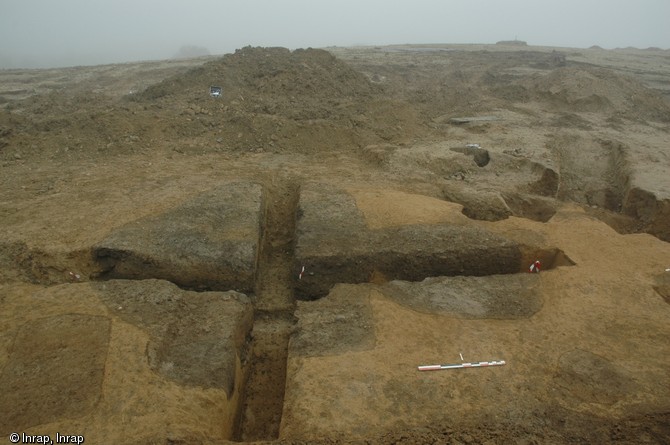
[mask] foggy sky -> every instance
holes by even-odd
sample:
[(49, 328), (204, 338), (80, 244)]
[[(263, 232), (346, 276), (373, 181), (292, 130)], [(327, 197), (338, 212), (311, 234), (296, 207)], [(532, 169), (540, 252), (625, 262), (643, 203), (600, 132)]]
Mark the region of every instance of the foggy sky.
[(225, 54), (245, 46), (283, 46), (291, 49), (311, 47), (435, 43), (494, 43), (500, 40), (522, 39), (532, 45), (586, 48), (596, 44), (604, 48), (629, 47), (651, 47), (670, 48), (670, 0), (298, 0), (0, 0), (0, 68), (73, 66), (171, 58), (185, 45), (203, 46), (212, 54)]

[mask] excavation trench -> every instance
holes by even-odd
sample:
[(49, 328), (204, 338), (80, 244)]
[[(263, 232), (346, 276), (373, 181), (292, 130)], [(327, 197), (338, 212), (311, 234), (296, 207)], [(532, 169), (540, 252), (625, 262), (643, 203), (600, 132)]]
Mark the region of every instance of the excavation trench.
[[(453, 228), (446, 228), (441, 233), (433, 227), (420, 226), (378, 232), (365, 242), (348, 240), (356, 248), (347, 253), (333, 254), (322, 240), (323, 233), (308, 232), (314, 236), (316, 249), (309, 256), (299, 242), (306, 234), (298, 228), (300, 189), (297, 183), (287, 178), (274, 177), (263, 188), (256, 270), (251, 299), (254, 307), (254, 317), (248, 352), (241, 364), (240, 398), (232, 427), (232, 440), (249, 442), (278, 439), (284, 403), (289, 342), (295, 323), (296, 298), (311, 300), (326, 296), (336, 283), (362, 283), (395, 280), (420, 281), (429, 277), (462, 275), (479, 276), (498, 274), (526, 273), (531, 261), (540, 260), (546, 270), (574, 263), (559, 249), (528, 247), (476, 231), (459, 231), (454, 238)], [(96, 267), (94, 250), (92, 260), (85, 260), (83, 253), (71, 258), (60, 267), (52, 267), (46, 272), (34, 264), (39, 262), (26, 246), (16, 245), (11, 256), (25, 258), (24, 268), (31, 271), (31, 277), (52, 283), (67, 281), (62, 275), (71, 269), (76, 272), (79, 264), (83, 276), (101, 280), (109, 278), (103, 274), (96, 276), (87, 272)], [(399, 239), (410, 239), (433, 247), (419, 250), (408, 248), (408, 244), (398, 243)], [(332, 221), (331, 232), (337, 232), (338, 213), (325, 213), (322, 217)], [(438, 239), (453, 239), (446, 249), (436, 244)], [(374, 250), (382, 245), (391, 247), (384, 251)]]
[(296, 298), (303, 300), (314, 300), (326, 296), (337, 283), (379, 283), (394, 280), (417, 282), (431, 277), (450, 276), (481, 276), (528, 273), (530, 264), (539, 259), (543, 272), (562, 266), (568, 266), (576, 264), (564, 252), (556, 248), (538, 248), (529, 246), (509, 244), (497, 246), (481, 246), (461, 251), (455, 250), (443, 250), (404, 252), (390, 250), (347, 255), (309, 256), (300, 257), (296, 260), (297, 268), (306, 268), (303, 277), (296, 281)]
[(287, 363), (288, 345), (294, 322), (295, 301), (293, 291), (292, 267), (293, 262), (296, 212), (300, 187), (289, 179), (274, 177), (266, 188), (263, 207), (264, 221), (260, 246), (254, 303), (255, 318), (252, 333), (251, 358), (244, 387), (239, 422), (234, 439), (240, 441), (272, 440), (278, 438), (283, 406)]

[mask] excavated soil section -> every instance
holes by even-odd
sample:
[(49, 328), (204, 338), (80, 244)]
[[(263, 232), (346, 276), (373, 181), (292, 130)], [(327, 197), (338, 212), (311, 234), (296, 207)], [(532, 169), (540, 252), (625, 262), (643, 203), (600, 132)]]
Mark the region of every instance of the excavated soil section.
[(302, 188), (298, 209), (295, 269), (300, 271), (296, 284), (296, 297), (309, 300), (325, 296), (336, 283), (362, 283), (389, 279), (420, 281), (427, 277), (463, 275), (480, 276), (526, 272), (529, 264), (536, 260), (542, 261), (546, 269), (574, 263), (559, 250), (528, 246), (468, 223), (468, 219), (454, 213), (456, 208), (453, 204), (434, 200), (433, 205), (443, 207), (442, 213), (434, 214), (435, 220), (428, 224), (409, 223), (388, 227), (377, 227), (365, 212), (367, 208), (379, 209), (373, 200), (383, 201), (379, 194), (375, 197), (375, 190), (351, 193), (325, 184), (309, 184)]
[[(201, 292), (185, 291), (164, 280), (109, 280), (111, 281), (43, 286), (14, 286), (3, 288), (0, 344), (4, 350), (0, 383), (4, 395), (0, 404), (5, 415), (0, 422), (0, 433), (7, 435), (18, 430), (31, 434), (52, 435), (74, 428), (85, 437), (99, 437), (100, 431), (107, 431), (107, 440), (126, 441), (129, 433), (148, 444), (157, 437), (177, 437), (183, 429), (198, 430), (210, 438), (230, 439), (240, 409), (245, 367), (249, 359), (249, 337), (253, 323), (253, 309), (248, 297), (236, 292)], [(109, 428), (112, 424), (123, 425), (123, 429)]]
[(135, 279), (158, 278), (168, 280), (185, 287), (197, 288), (201, 290), (223, 290), (234, 289), (249, 293), (254, 289), (262, 216), (262, 194), (260, 185), (247, 183), (232, 183), (207, 192), (165, 213), (128, 224), (113, 232), (93, 248), (93, 255), (99, 264), (98, 279), (120, 278)]
[(289, 340), (294, 327), (295, 300), (292, 286), (293, 274), (292, 268), (295, 230), (295, 219), (299, 185), (292, 179), (277, 173), (273, 174), (265, 191), (266, 195), (264, 211), (265, 218), (263, 226), (256, 293), (254, 297), (255, 317), (251, 343), (252, 355), (245, 388), (243, 404), (240, 411), (240, 421), (234, 439), (241, 441), (269, 440), (278, 438), (283, 408)]
[[(502, 43), (498, 45), (440, 45), (312, 49), (244, 48), (223, 57), (77, 68), (0, 72), (0, 390), (0, 434), (82, 433), (88, 442), (141, 443), (441, 443), (668, 443), (668, 378), (668, 242), (670, 84), (667, 51), (540, 48)], [(505, 359), (506, 366), (422, 373), (417, 365)], [(539, 275), (526, 272), (536, 259), (544, 265)], [(211, 86), (221, 87), (221, 96), (210, 97)]]
[(94, 288), (101, 291), (101, 300), (125, 322), (142, 327), (149, 332), (152, 337), (147, 347), (148, 364), (153, 370), (182, 385), (209, 388), (223, 388), (231, 398), (240, 385), (240, 375), (236, 375), (239, 364), (247, 360), (247, 340), (252, 324), (252, 309), (248, 298), (243, 294), (233, 292), (221, 293), (186, 293), (167, 282), (158, 280), (141, 280), (136, 282), (125, 280), (113, 280), (95, 284)]

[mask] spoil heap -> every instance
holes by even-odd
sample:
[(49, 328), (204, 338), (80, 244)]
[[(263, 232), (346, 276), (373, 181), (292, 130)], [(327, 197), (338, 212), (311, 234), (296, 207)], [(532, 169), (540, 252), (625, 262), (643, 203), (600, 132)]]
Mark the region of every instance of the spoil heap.
[[(382, 87), (373, 84), (362, 74), (324, 50), (311, 49), (290, 51), (284, 48), (254, 48), (248, 47), (154, 85), (132, 99), (140, 104), (174, 110), (178, 114), (165, 129), (168, 135), (174, 132), (173, 138), (188, 137), (204, 137), (218, 149), (310, 153), (326, 150), (359, 148), (371, 143), (404, 140), (425, 130), (419, 122), (417, 114), (409, 104), (391, 101), (385, 97)], [(221, 95), (215, 99), (208, 97), (209, 86), (222, 87)]]

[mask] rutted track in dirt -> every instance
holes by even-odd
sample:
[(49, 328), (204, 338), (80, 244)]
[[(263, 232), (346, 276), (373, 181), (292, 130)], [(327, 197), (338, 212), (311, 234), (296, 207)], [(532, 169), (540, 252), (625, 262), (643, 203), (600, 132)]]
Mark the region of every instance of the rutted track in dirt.
[(278, 438), (283, 406), (286, 375), (288, 344), (294, 323), (293, 316), (295, 301), (293, 293), (293, 272), (291, 268), (293, 263), (296, 210), (298, 201), (299, 189), (298, 184), (288, 179), (274, 175), (265, 189), (264, 226), (259, 258), (255, 301), (255, 318), (253, 332), (252, 357), (245, 388), (241, 416), (236, 439), (242, 441), (269, 440)]

